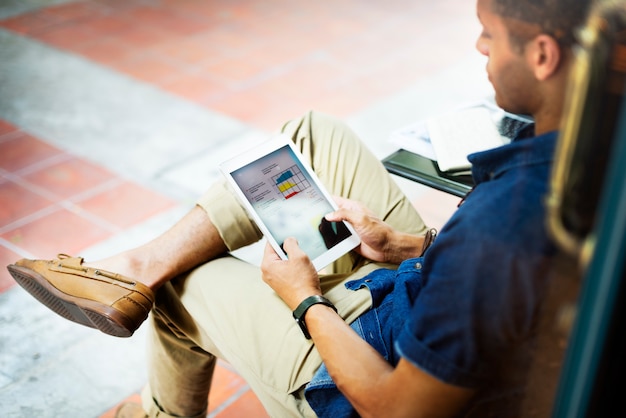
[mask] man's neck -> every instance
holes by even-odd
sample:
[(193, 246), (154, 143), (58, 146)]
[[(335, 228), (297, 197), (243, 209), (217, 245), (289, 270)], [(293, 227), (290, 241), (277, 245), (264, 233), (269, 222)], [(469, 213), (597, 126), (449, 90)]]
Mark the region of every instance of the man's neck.
[(534, 116), (535, 124), (535, 134), (539, 135), (560, 129), (565, 107), (565, 97), (569, 81), (568, 74), (569, 67), (568, 62), (571, 60), (567, 60), (562, 65), (558, 73), (551, 79), (549, 83), (544, 84), (542, 95), (543, 99), (540, 104), (539, 108)]
[(551, 117), (543, 117), (537, 116), (534, 118), (535, 124), (535, 135), (537, 136), (553, 131), (560, 129), (561, 115), (559, 112), (559, 116), (555, 115)]

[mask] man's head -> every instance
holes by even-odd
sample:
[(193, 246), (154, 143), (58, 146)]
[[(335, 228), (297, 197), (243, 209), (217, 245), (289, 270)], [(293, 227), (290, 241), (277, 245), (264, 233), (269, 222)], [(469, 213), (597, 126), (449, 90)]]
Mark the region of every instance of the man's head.
[(503, 108), (511, 112), (529, 114), (535, 117), (537, 134), (558, 128), (562, 110), (567, 78), (572, 57), (571, 47), (575, 42), (577, 29), (585, 22), (590, 0), (477, 0), (477, 11), (483, 30), (477, 42), (477, 49), (488, 58), (487, 72), (496, 94), (496, 101)]
[[(541, 32), (552, 36), (564, 47), (571, 47), (576, 41), (576, 31), (585, 21), (590, 1), (586, 0), (492, 0), (492, 11), (505, 18), (524, 22), (534, 26)], [(529, 40), (528, 36), (533, 34), (523, 33), (516, 33), (514, 29), (510, 34), (512, 43), (521, 47)]]

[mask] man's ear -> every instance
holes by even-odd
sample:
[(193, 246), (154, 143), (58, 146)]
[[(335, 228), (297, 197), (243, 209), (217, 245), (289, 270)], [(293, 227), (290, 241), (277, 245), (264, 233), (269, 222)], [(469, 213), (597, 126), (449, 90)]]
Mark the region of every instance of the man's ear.
[(561, 50), (558, 43), (553, 37), (546, 34), (540, 34), (532, 40), (527, 49), (527, 58), (529, 59), (536, 78), (541, 81), (543, 81), (551, 77), (558, 69), (561, 63)]

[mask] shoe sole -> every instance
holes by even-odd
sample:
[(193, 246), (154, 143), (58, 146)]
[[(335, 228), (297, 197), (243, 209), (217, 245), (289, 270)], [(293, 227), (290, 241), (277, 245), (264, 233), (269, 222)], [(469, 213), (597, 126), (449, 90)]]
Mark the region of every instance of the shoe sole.
[(7, 268), (17, 283), (40, 302), (59, 315), (64, 318), (82, 325), (97, 329), (107, 334), (118, 337), (130, 337), (137, 327), (125, 316), (109, 306), (96, 302), (67, 295), (53, 286), (40, 274), (30, 269), (10, 264)]

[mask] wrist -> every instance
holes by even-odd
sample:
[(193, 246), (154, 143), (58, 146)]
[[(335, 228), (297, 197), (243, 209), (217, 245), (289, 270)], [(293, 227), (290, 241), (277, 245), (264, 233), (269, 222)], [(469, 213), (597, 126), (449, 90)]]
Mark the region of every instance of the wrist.
[(393, 236), (390, 240), (387, 252), (386, 261), (391, 263), (398, 264), (405, 260), (416, 256), (416, 253), (421, 247), (423, 241), (422, 237), (406, 233), (395, 231)]
[(437, 230), (433, 228), (428, 229), (424, 235), (416, 235), (400, 232), (396, 232), (393, 242), (395, 243), (394, 248), (389, 250), (388, 260), (389, 262), (398, 264), (405, 260), (410, 258), (423, 256), (426, 251), (434, 241), (437, 234)]
[(308, 329), (306, 325), (305, 318), (306, 314), (311, 307), (315, 305), (320, 304), (324, 305), (332, 309), (337, 312), (336, 307), (328, 299), (323, 296), (319, 295), (314, 295), (306, 298), (296, 307), (292, 314), (296, 322), (299, 326), (306, 339), (311, 339)]

